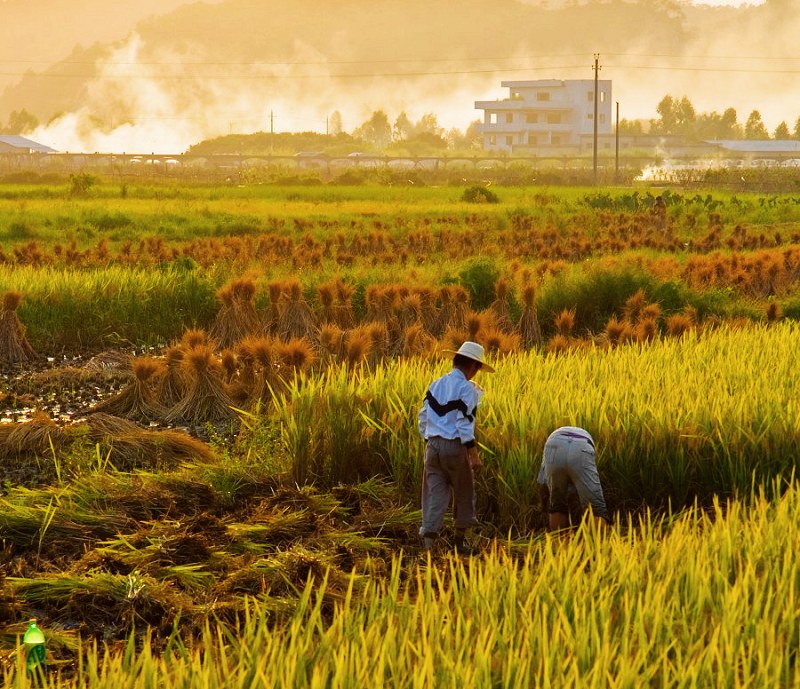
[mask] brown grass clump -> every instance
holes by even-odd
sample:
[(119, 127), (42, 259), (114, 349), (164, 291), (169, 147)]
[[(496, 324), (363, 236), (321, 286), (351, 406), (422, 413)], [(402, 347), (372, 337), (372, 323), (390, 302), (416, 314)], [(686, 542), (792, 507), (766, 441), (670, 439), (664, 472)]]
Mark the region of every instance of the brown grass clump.
[(91, 412), (101, 412), (134, 420), (144, 422), (152, 421), (161, 418), (165, 410), (159, 402), (152, 381), (154, 377), (164, 371), (164, 365), (159, 360), (148, 358), (135, 358), (131, 361), (134, 375), (132, 382), (117, 393), (93, 406)]
[(185, 395), (175, 406), (166, 413), (165, 420), (170, 423), (184, 423), (192, 425), (223, 422), (237, 417), (232, 408), (232, 401), (225, 389), (221, 376), (221, 367), (215, 359), (211, 345), (199, 345), (186, 351), (183, 365), (187, 383)]
[(369, 361), (372, 366), (387, 358), (390, 349), (389, 334), (388, 328), (384, 323), (376, 322), (368, 323), (363, 326), (368, 334), (370, 339), (370, 350)]
[(536, 288), (531, 282), (523, 288), (522, 293), (523, 311), (518, 326), (522, 344), (527, 349), (534, 348), (538, 349), (542, 347), (543, 340), (536, 307)]
[(280, 355), (281, 343), (270, 337), (252, 337), (241, 343), (246, 346), (252, 359), (252, 370), (253, 374), (249, 397), (249, 403), (253, 404), (259, 401), (270, 402), (273, 392), (277, 390), (280, 382)]
[(0, 316), (0, 361), (11, 363), (28, 362), (36, 356), (25, 336), (26, 328), (19, 319), (16, 312), (23, 298), (21, 293), (14, 291), (8, 291), (3, 294), (2, 302), (2, 312)]
[(644, 290), (640, 289), (627, 299), (623, 308), (623, 314), (625, 319), (634, 326), (638, 324), (643, 315), (643, 311), (648, 305), (647, 299)]
[(546, 351), (554, 354), (563, 353), (570, 350), (572, 346), (572, 342), (570, 338), (560, 334), (556, 334), (547, 342)]
[(211, 340), (207, 332), (202, 329), (187, 329), (184, 332), (180, 340), (180, 344), (184, 349), (189, 349), (201, 346), (207, 346), (211, 344)]
[(630, 329), (628, 324), (625, 320), (620, 320), (616, 317), (611, 317), (606, 324), (604, 331), (604, 336), (605, 340), (609, 345), (614, 346), (621, 344), (626, 340), (626, 332)]
[(210, 337), (215, 340), (220, 348), (232, 347), (248, 335), (257, 333), (262, 327), (255, 306), (256, 285), (251, 279), (243, 278), (229, 283), (217, 292), (217, 296), (221, 303), (221, 307), (209, 332)]
[(340, 360), (344, 352), (345, 342), (345, 333), (338, 325), (329, 322), (321, 326), (319, 337), (319, 345), (322, 357), (325, 362), (331, 362)]
[(481, 343), (485, 346), (487, 353), (498, 355), (505, 355), (520, 350), (521, 339), (519, 335), (515, 333), (508, 333), (498, 328), (490, 328), (483, 333)]
[(277, 326), (277, 333), (280, 339), (286, 342), (293, 339), (306, 337), (316, 341), (319, 333), (318, 325), (315, 317), (309, 306), (303, 297), (301, 284), (299, 280), (292, 279), (285, 282), (281, 294), (281, 305)]
[(435, 349), (436, 343), (435, 339), (426, 333), (421, 323), (413, 323), (406, 328), (403, 334), (402, 347), (402, 355), (407, 357), (418, 356), (425, 356), (431, 353)]
[(341, 278), (337, 277), (329, 282), (321, 284), (317, 288), (321, 306), (321, 322), (337, 325), (340, 329), (346, 329), (354, 326), (355, 318), (352, 308), (352, 298), (355, 288), (344, 282)]

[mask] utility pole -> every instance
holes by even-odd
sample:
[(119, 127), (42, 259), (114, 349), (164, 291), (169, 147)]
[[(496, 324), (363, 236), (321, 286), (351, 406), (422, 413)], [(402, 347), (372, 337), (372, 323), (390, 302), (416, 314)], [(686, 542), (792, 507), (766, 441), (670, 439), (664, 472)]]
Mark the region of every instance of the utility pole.
[(599, 53), (594, 55), (595, 60), (593, 68), (594, 70), (594, 104), (593, 127), (593, 182), (596, 186), (597, 182), (598, 150), (598, 77), (600, 68), (599, 63)]
[(270, 110), (270, 116), (269, 114), (270, 122), (270, 154), (272, 154), (274, 150), (274, 115), (272, 110)]
[(619, 173), (619, 101), (616, 101), (615, 135), (615, 181), (618, 181)]

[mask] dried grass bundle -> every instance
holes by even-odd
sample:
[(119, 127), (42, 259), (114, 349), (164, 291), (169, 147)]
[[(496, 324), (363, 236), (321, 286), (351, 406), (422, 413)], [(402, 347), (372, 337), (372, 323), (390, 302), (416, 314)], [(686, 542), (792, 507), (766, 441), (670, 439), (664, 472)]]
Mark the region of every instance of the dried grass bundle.
[(386, 324), (378, 322), (372, 322), (362, 326), (366, 331), (370, 339), (370, 352), (369, 361), (370, 365), (375, 365), (388, 357), (390, 348), (389, 332)]
[(217, 296), (221, 303), (221, 307), (209, 332), (210, 337), (217, 342), (218, 347), (223, 348), (230, 347), (236, 344), (248, 335), (258, 333), (262, 328), (255, 306), (256, 285), (250, 278), (242, 278), (230, 282), (217, 292)]
[(270, 337), (249, 338), (247, 343), (253, 362), (253, 379), (248, 400), (251, 403), (260, 402), (269, 402), (272, 398), (272, 393), (280, 388), (281, 379), (280, 375), (281, 371), (280, 360), (282, 345), (278, 340)]
[(555, 317), (555, 325), (557, 334), (565, 338), (570, 338), (575, 324), (575, 308), (571, 309), (564, 309)]
[(192, 425), (221, 422), (235, 418), (236, 415), (232, 408), (232, 400), (226, 390), (221, 377), (221, 367), (214, 357), (213, 348), (209, 345), (199, 345), (186, 351), (183, 364), (187, 385), (184, 397), (164, 415), (164, 419), (170, 423), (184, 423)]
[(155, 388), (152, 383), (153, 378), (164, 371), (164, 364), (160, 361), (149, 357), (132, 359), (132, 367), (134, 375), (132, 382), (117, 393), (93, 406), (90, 411), (94, 413), (101, 412), (142, 422), (147, 422), (159, 419), (163, 416), (165, 409), (158, 401)]
[(0, 457), (7, 457), (17, 455), (29, 455), (42, 456), (51, 454), (52, 449), (58, 450), (68, 445), (72, 438), (45, 413), (37, 410), (33, 415), (30, 421), (5, 425), (0, 436)]
[(407, 357), (418, 356), (425, 356), (431, 354), (435, 348), (436, 342), (434, 338), (426, 333), (421, 323), (414, 323), (405, 329), (402, 342), (402, 355)]
[(320, 328), (319, 341), (320, 352), (323, 361), (328, 362), (336, 361), (341, 359), (344, 353), (345, 347), (345, 331), (332, 323), (326, 323)]
[(506, 355), (520, 350), (520, 336), (515, 333), (508, 333), (498, 328), (490, 328), (485, 331), (481, 343), (485, 346), (487, 353), (498, 355)]
[(284, 285), (285, 289), (281, 295), (282, 306), (279, 317), (277, 329), (279, 338), (285, 342), (298, 338), (306, 337), (315, 341), (318, 339), (319, 329), (315, 316), (303, 297), (301, 283), (297, 280), (289, 280)]
[(647, 298), (643, 289), (639, 289), (625, 301), (622, 311), (625, 319), (634, 326), (638, 324), (642, 316), (642, 312), (647, 305)]
[(213, 344), (208, 334), (205, 330), (197, 328), (198, 329), (189, 329), (185, 330), (180, 340), (180, 346), (185, 349), (191, 349), (200, 346), (207, 346)]
[(214, 459), (214, 453), (208, 445), (177, 430), (153, 430), (141, 429), (134, 426), (132, 430), (110, 433), (103, 433), (96, 437), (96, 441), (106, 446), (104, 450), (110, 461), (117, 470), (124, 471), (146, 468), (171, 468), (187, 461), (210, 461)]
[(527, 349), (535, 348), (540, 349), (543, 343), (543, 339), (538, 317), (536, 305), (536, 287), (532, 284), (526, 284), (522, 291), (523, 310), (518, 324), (518, 328), (521, 338), (523, 346)]
[(281, 318), (281, 311), (282, 309), (281, 296), (284, 290), (284, 283), (281, 281), (273, 281), (267, 285), (269, 296), (269, 302), (270, 302), (266, 327), (268, 333), (276, 334), (278, 330), (278, 326)]
[(0, 361), (11, 363), (27, 362), (35, 357), (35, 353), (25, 337), (26, 328), (19, 319), (16, 312), (23, 298), (21, 293), (14, 291), (8, 291), (3, 294), (2, 302), (2, 312), (0, 316)]

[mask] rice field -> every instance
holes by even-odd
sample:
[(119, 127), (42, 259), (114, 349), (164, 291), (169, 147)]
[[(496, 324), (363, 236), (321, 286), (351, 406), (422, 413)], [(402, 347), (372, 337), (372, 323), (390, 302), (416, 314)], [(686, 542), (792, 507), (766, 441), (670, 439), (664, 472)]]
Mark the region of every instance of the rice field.
[[(194, 187), (116, 189), (102, 183), (80, 198), (59, 187), (10, 185), (0, 187), (0, 346), (5, 414), (20, 420), (0, 424), (0, 663), (5, 687), (287, 686), (798, 686), (798, 566), (791, 537), (799, 514), (796, 475), (800, 415), (794, 373), (800, 269), (800, 203), (796, 197), (665, 192), (666, 214), (654, 210), (652, 192), (497, 188), (498, 204), (466, 202), (460, 188)], [(477, 430), (485, 466), (478, 479), (479, 556), (459, 559), (442, 547), (431, 560), (420, 559), (416, 534), (423, 445), (414, 422), (427, 384), (451, 365), (440, 352), (468, 338), (483, 342), (498, 373), (479, 376), (486, 393)], [(600, 534), (575, 511), (575, 531), (549, 535), (534, 483), (546, 435), (564, 423), (589, 428), (598, 446), (598, 467), (616, 524)], [(27, 677), (19, 640), (31, 615), (48, 635), (48, 670), (40, 677)], [(84, 401), (64, 415), (63, 400), (70, 394)]]

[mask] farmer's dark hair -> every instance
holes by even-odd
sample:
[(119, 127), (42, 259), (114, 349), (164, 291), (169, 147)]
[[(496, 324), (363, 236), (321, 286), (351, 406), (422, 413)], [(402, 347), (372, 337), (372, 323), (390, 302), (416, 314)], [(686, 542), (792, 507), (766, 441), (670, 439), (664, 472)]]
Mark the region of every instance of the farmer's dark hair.
[(455, 354), (453, 360), (453, 367), (461, 369), (468, 367), (472, 365), (477, 365), (479, 371), (482, 366), (482, 363), (476, 360), (466, 356), (459, 354)]

